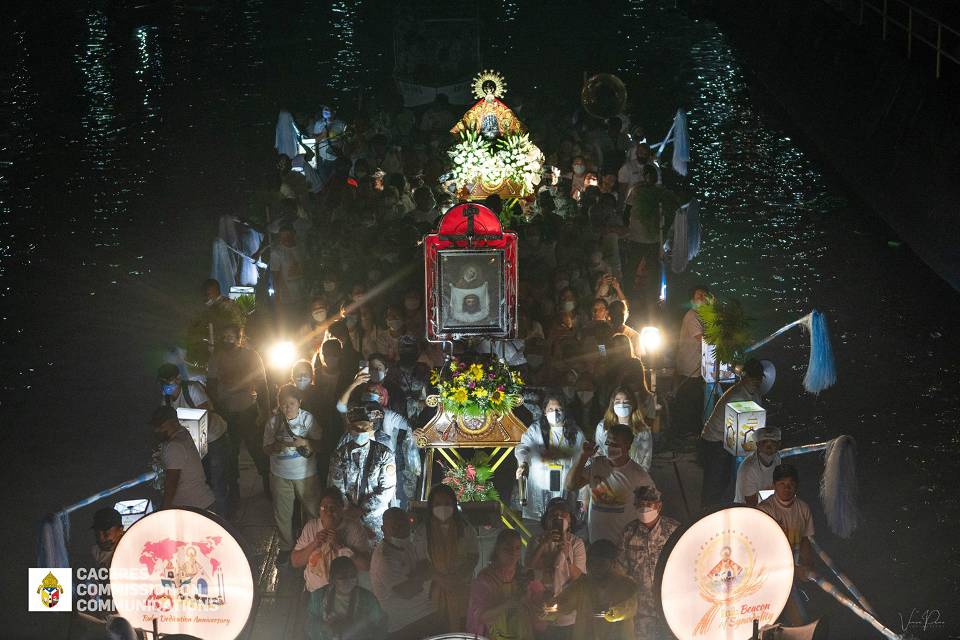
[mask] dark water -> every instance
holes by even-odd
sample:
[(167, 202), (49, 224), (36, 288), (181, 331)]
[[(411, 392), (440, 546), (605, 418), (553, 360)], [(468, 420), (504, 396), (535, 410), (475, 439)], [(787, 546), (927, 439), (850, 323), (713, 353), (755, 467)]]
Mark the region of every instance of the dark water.
[[(384, 81), (391, 66), (391, 7), (368, 2), (272, 3), (250, 0), (220, 4), (160, 3), (152, 8), (122, 11), (81, 3), (61, 12), (11, 13), (2, 22), (4, 128), (0, 140), (0, 336), (6, 368), (2, 386), (3, 443), (10, 453), (4, 511), (16, 517), (3, 539), (14, 558), (3, 583), (14, 637), (39, 637), (40, 621), (27, 618), (21, 587), (33, 548), (32, 525), (41, 514), (143, 471), (149, 448), (144, 418), (153, 401), (151, 380), (158, 350), (172, 343), (196, 299), (196, 283), (206, 275), (208, 244), (218, 212), (241, 209), (272, 169), (273, 121), (281, 103), (309, 112), (328, 98), (347, 104)], [(634, 111), (652, 136), (663, 135), (678, 104), (689, 110), (693, 160), (691, 185), (702, 198), (705, 229), (703, 251), (688, 273), (671, 280), (671, 295), (698, 281), (744, 301), (761, 335), (818, 307), (830, 320), (839, 372), (839, 384), (817, 397), (803, 393), (800, 383), (807, 356), (806, 337), (792, 333), (764, 350), (780, 370), (771, 420), (784, 428), (788, 444), (809, 443), (847, 432), (858, 440), (863, 524), (851, 541), (836, 540), (818, 519), (821, 540), (895, 630), (912, 609), (940, 611), (943, 624), (919, 635), (945, 638), (960, 622), (949, 606), (960, 598), (957, 544), (951, 532), (960, 515), (955, 479), (960, 392), (959, 337), (954, 333), (960, 298), (860, 208), (790, 134), (717, 26), (647, 1), (603, 4), (567, 3), (558, 8), (523, 2), (481, 2), (483, 65), (500, 69), (529, 105), (574, 104), (582, 71), (613, 70), (627, 82)], [(871, 637), (869, 627), (830, 607), (840, 637)], [(814, 500), (816, 463), (804, 461), (805, 495)], [(76, 538), (88, 535), (85, 522), (74, 522)], [(65, 631), (47, 618), (53, 638)]]

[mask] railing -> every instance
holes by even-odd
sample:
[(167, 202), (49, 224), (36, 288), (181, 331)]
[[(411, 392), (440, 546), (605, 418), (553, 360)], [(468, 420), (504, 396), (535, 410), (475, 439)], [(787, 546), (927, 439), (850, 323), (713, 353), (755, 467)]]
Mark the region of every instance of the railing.
[[(868, 0), (860, 0), (859, 17), (859, 24), (863, 26), (865, 12), (869, 10), (880, 16), (882, 22), (881, 27), (882, 39), (886, 40), (890, 26), (895, 26), (906, 33), (906, 54), (908, 59), (913, 57), (913, 44), (915, 40), (928, 46), (935, 51), (935, 76), (938, 80), (941, 76), (942, 64), (944, 58), (960, 66), (960, 59), (944, 49), (944, 32), (952, 33), (955, 41), (960, 41), (960, 32), (948, 26), (938, 19), (919, 9), (904, 0), (884, 0), (878, 5)], [(935, 26), (936, 32), (935, 42), (930, 40), (925, 34), (927, 30), (914, 24), (917, 19), (925, 21), (925, 27)], [(890, 9), (891, 4), (897, 5), (906, 10), (906, 22), (897, 17), (891, 16)]]

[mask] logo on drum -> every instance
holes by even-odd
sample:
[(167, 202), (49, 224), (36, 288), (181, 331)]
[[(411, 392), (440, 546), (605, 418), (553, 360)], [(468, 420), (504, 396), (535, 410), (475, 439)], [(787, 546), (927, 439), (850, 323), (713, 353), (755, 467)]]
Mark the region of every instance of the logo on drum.
[(706, 634), (715, 624), (732, 629), (742, 623), (740, 619), (740, 604), (761, 589), (766, 579), (765, 568), (757, 562), (757, 554), (751, 539), (741, 531), (727, 530), (715, 535), (701, 547), (695, 561), (695, 569), (701, 598), (712, 605), (693, 630), (695, 635)]

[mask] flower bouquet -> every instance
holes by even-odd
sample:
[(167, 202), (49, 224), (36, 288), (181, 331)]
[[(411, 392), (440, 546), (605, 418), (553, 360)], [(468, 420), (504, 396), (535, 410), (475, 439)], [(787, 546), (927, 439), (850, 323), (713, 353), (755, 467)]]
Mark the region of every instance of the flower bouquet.
[(447, 469), (442, 483), (450, 487), (455, 491), (459, 502), (476, 502), (495, 501), (499, 499), (499, 495), (492, 481), (493, 471), (491, 467), (492, 458), (489, 454), (477, 453), (464, 467)]
[(473, 363), (469, 364), (454, 357), (447, 366), (432, 371), (431, 382), (437, 389), (442, 408), (450, 415), (477, 418), (490, 414), (505, 415), (522, 402), (523, 381), (518, 373), (511, 370), (503, 361), (495, 360), (488, 364)]

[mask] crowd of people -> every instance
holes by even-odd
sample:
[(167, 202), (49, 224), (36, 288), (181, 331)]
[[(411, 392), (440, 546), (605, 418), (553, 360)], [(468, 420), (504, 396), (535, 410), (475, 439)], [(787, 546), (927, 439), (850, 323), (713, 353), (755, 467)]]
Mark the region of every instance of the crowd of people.
[[(661, 550), (680, 524), (663, 514), (663, 497), (651, 474), (654, 451), (665, 439), (697, 441), (705, 468), (703, 507), (736, 500), (761, 507), (781, 522), (798, 551), (798, 562), (809, 564), (810, 509), (796, 497), (797, 472), (777, 458), (781, 433), (772, 427), (758, 434), (759, 449), (736, 471), (719, 441), (725, 403), (758, 397), (764, 370), (751, 361), (705, 422), (700, 364), (702, 328), (694, 309), (711, 294), (703, 285), (690, 291), (691, 307), (675, 335), (674, 386), (668, 398), (652, 391), (650, 363), (631, 313), (647, 321), (657, 312), (661, 214), (686, 201), (676, 175), (660, 167), (642, 129), (623, 116), (602, 120), (517, 98), (513, 107), (551, 163), (563, 171), (559, 184), (541, 187), (528, 214), (512, 218), (520, 239), (517, 337), (497, 344), (483, 337), (456, 342), (455, 354), (466, 359), (502, 358), (521, 373), (527, 389), (515, 414), (528, 426), (508, 470), (497, 475), (499, 492), (535, 532), (525, 548), (518, 532), (505, 528), (497, 537), (488, 566), (480, 567), (478, 535), (459, 507), (457, 493), (443, 483), (424, 488), (424, 459), (411, 434), (432, 419), (430, 372), (450, 355), (426, 339), (420, 239), (455, 202), (438, 186), (458, 114), (441, 98), (420, 114), (387, 100), (368, 100), (348, 123), (328, 104), (313, 119), (283, 110), (276, 126), (277, 186), (264, 201), (263, 219), (221, 216), (211, 276), (203, 285), (204, 309), (192, 323), (208, 350), (202, 375), (182, 360), (158, 368), (158, 408), (152, 418), (166, 472), (162, 506), (206, 508), (230, 519), (238, 510), (239, 451), (246, 448), (273, 506), (282, 566), (302, 570), (306, 602), (304, 633), (311, 638), (419, 638), (434, 632), (465, 630), (492, 638), (666, 638), (654, 593), (654, 572)], [(277, 334), (295, 338), (300, 359), (283, 372), (267, 366), (257, 348)], [(178, 406), (208, 409), (208, 450), (203, 459), (175, 415)], [(228, 296), (237, 285), (255, 288), (258, 308), (252, 314)], [(97, 540), (100, 553), (108, 553), (117, 538), (111, 528)], [(502, 203), (493, 196), (484, 204), (502, 214)]]

